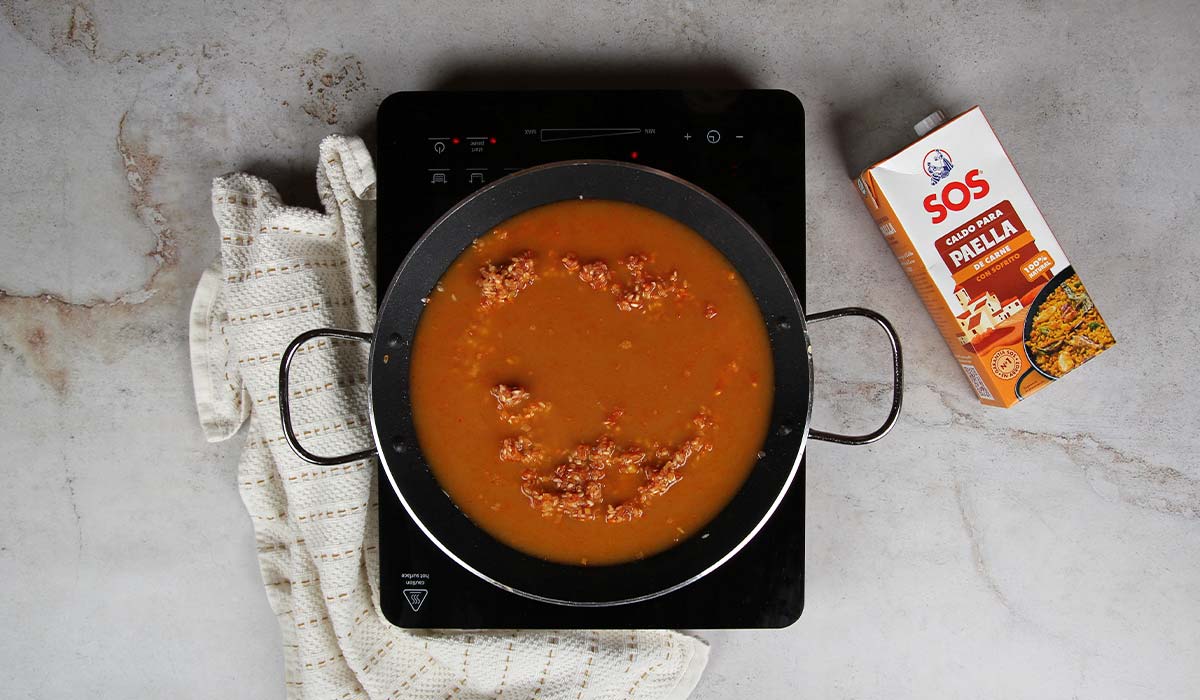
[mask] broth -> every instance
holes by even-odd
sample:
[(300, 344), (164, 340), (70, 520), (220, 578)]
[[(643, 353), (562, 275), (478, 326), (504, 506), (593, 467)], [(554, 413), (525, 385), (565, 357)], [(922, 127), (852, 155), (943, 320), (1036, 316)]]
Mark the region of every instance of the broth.
[(735, 494), (755, 464), (768, 427), (773, 399), (773, 362), (766, 328), (750, 289), (723, 256), (698, 234), (675, 220), (643, 207), (613, 201), (581, 200), (551, 204), (517, 215), (476, 240), (446, 271), (427, 302), (413, 343), (411, 381), (414, 420), (421, 449), (442, 488), (475, 524), (512, 547), (546, 560), (579, 565), (611, 564), (649, 556), (699, 532)]

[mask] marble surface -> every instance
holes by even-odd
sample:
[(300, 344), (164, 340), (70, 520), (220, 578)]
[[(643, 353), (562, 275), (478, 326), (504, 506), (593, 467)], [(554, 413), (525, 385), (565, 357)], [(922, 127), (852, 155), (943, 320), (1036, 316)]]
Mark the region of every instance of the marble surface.
[[(118, 3), (84, 0), (72, 5), (0, 0), (0, 154), (0, 404), (4, 462), (0, 504), (0, 681), (6, 697), (283, 697), (280, 640), (257, 573), (251, 528), (234, 485), (239, 440), (211, 446), (200, 437), (190, 391), (185, 319), (192, 287), (218, 248), (206, 194), (212, 176), (240, 168), (268, 176), (296, 203), (314, 203), (312, 176), (318, 138), (332, 131), (369, 134), (377, 102), (393, 90), (474, 85), (750, 85), (790, 89), (807, 105), (808, 306), (868, 305), (893, 319), (908, 352), (905, 416), (888, 439), (865, 449), (814, 443), (808, 464), (807, 611), (799, 623), (783, 631), (702, 633), (714, 650), (696, 698), (779, 697), (1183, 698), (1200, 693), (1200, 403), (1194, 385), (1200, 322), (1198, 210), (1200, 15), (1193, 3), (753, 3), (476, 3), (317, 3)], [(908, 136), (908, 125), (935, 106), (954, 111), (981, 102), (1119, 339), (1118, 348), (1024, 405), (1008, 411), (980, 407), (846, 179), (846, 171)], [(882, 414), (886, 379), (881, 339), (852, 323), (813, 330), (819, 372), (817, 423), (823, 427), (863, 427)]]

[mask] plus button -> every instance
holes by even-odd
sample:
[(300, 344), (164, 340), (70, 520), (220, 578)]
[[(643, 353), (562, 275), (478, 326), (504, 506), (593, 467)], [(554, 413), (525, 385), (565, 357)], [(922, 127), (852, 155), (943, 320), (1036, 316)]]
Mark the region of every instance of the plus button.
[(690, 133), (684, 133), (686, 134), (682, 137), (686, 140), (690, 140), (692, 137)]

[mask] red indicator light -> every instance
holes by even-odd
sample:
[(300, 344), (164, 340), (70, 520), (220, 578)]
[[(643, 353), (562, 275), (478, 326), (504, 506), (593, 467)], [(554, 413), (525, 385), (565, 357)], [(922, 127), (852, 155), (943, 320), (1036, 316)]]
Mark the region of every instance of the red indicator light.
[(497, 139), (494, 137), (490, 137), (489, 139), (489, 143), (491, 144), (495, 144), (497, 143)]
[(451, 140), (452, 144), (456, 145), (460, 143), (460, 139), (457, 137), (453, 137)]
[(630, 154), (631, 159), (635, 159), (634, 160), (638, 159), (639, 155), (638, 151), (632, 151)]

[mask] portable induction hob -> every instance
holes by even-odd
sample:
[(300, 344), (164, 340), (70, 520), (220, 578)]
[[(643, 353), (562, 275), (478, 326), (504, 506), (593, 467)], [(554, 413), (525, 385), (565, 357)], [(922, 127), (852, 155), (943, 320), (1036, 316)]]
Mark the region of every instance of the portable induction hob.
[[(378, 126), (378, 218), (377, 273), (381, 296), (412, 245), (446, 211), (477, 188), (526, 167), (563, 160), (604, 159), (634, 162), (675, 174), (707, 190), (743, 217), (772, 248), (804, 301), (805, 231), (803, 113), (799, 99), (784, 90), (738, 90), (709, 92), (652, 91), (409, 92), (393, 94), (380, 108)], [(411, 628), (779, 628), (795, 623), (803, 609), (804, 463), (778, 508), (755, 537), (721, 567), (679, 590), (642, 602), (606, 607), (573, 607), (531, 600), (501, 589), (459, 566), (430, 541), (407, 513), (382, 472), (379, 476), (379, 547), (381, 607), (394, 625)]]

